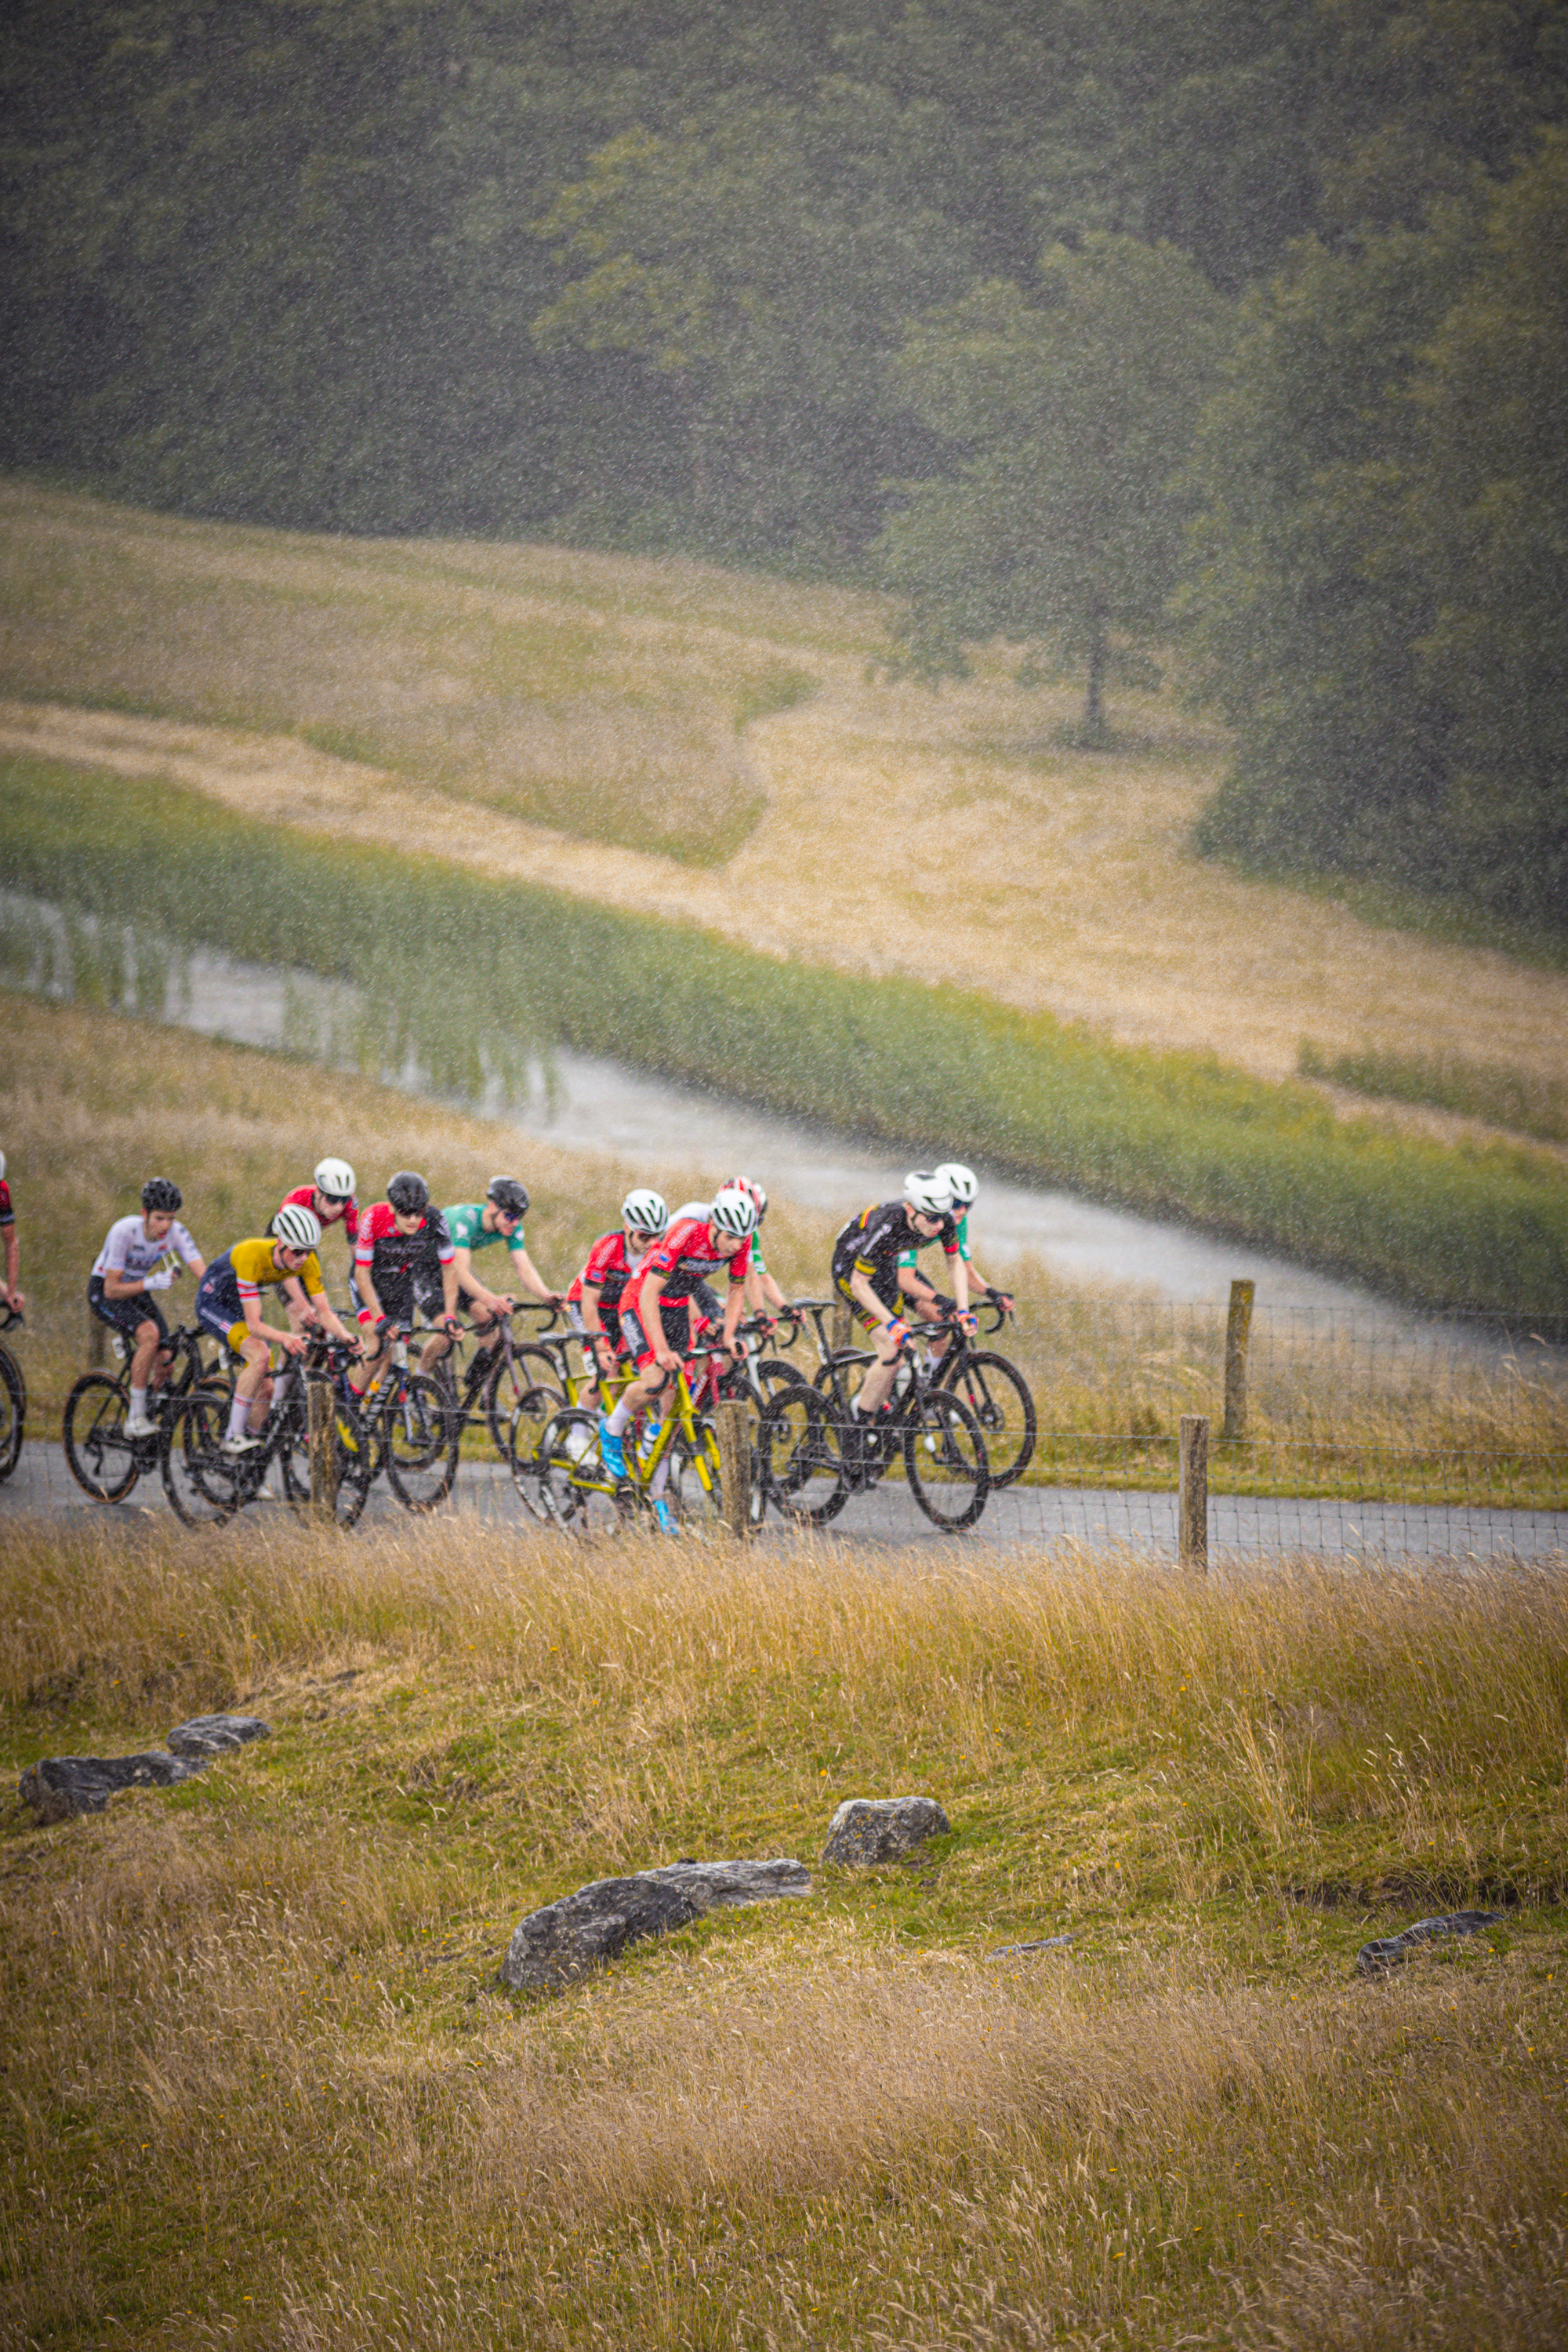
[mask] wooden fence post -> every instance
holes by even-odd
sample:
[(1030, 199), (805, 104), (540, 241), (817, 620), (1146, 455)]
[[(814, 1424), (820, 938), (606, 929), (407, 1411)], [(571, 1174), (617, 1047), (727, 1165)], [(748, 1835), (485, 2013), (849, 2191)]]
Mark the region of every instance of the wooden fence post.
[(1247, 1353), (1256, 1286), (1251, 1279), (1236, 1279), (1231, 1282), (1226, 1343), (1224, 1413), (1221, 1433), (1222, 1441), (1238, 1441), (1246, 1438), (1247, 1417)]
[(310, 1512), (313, 1518), (335, 1525), (337, 1477), (334, 1402), (330, 1378), (321, 1375), (307, 1376), (308, 1436), (310, 1484)]
[(853, 1344), (854, 1335), (853, 1309), (847, 1302), (841, 1301), (833, 1307), (829, 1328), (829, 1340), (831, 1352), (837, 1353), (849, 1349)]
[(720, 1402), (714, 1417), (720, 1454), (721, 1510), (724, 1523), (731, 1534), (742, 1539), (750, 1533), (752, 1490), (752, 1451), (747, 1408), (743, 1402), (733, 1400)]
[(1205, 1415), (1182, 1415), (1180, 1426), (1178, 1517), (1180, 1565), (1205, 1573), (1207, 1569), (1207, 1462), (1210, 1423)]

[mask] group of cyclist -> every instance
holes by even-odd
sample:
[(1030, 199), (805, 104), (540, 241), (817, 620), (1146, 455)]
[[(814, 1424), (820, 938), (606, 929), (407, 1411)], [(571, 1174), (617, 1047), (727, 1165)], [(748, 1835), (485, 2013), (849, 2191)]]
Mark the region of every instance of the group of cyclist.
[[(776, 1318), (789, 1304), (762, 1255), (766, 1190), (747, 1176), (729, 1178), (709, 1201), (689, 1201), (672, 1213), (657, 1190), (637, 1185), (623, 1200), (620, 1223), (597, 1238), (564, 1293), (544, 1281), (525, 1247), (529, 1191), (516, 1176), (493, 1177), (482, 1201), (437, 1207), (424, 1176), (404, 1170), (389, 1179), (384, 1198), (362, 1213), (352, 1165), (331, 1156), (281, 1201), (263, 1233), (236, 1241), (208, 1264), (181, 1220), (181, 1188), (162, 1175), (142, 1186), (142, 1210), (111, 1224), (88, 1281), (90, 1311), (121, 1335), (129, 1359), (127, 1436), (155, 1433), (148, 1401), (169, 1366), (169, 1332), (160, 1302), (184, 1267), (195, 1277), (195, 1320), (239, 1360), (224, 1450), (237, 1455), (255, 1448), (270, 1398), (273, 1357), (299, 1358), (312, 1333), (331, 1336), (348, 1354), (350, 1384), (362, 1395), (380, 1379), (394, 1344), (423, 1314), (431, 1328), (420, 1363), (431, 1372), (451, 1353), (466, 1309), (478, 1332), (492, 1331), (526, 1297), (567, 1312), (605, 1386), (618, 1370), (626, 1383), (598, 1416), (601, 1456), (612, 1477), (626, 1476), (626, 1443), (639, 1423), (656, 1438), (682, 1361), (699, 1343), (738, 1353), (742, 1313)], [(871, 1204), (844, 1225), (833, 1247), (831, 1283), (869, 1336), (876, 1358), (853, 1404), (863, 1422), (887, 1408), (911, 1315), (973, 1332), (973, 1299), (982, 1292), (1008, 1308), (1012, 1298), (985, 1282), (971, 1257), (967, 1223), (977, 1183), (969, 1168), (953, 1161), (907, 1175), (900, 1197)], [(352, 1253), (352, 1328), (328, 1301), (318, 1254), (325, 1233), (341, 1223)], [(504, 1244), (511, 1288), (490, 1287), (474, 1268), (477, 1255)], [(951, 1296), (920, 1271), (921, 1253), (940, 1246), (950, 1272)], [(0, 1158), (0, 1207), (10, 1212)], [(15, 1243), (6, 1273), (15, 1292)]]

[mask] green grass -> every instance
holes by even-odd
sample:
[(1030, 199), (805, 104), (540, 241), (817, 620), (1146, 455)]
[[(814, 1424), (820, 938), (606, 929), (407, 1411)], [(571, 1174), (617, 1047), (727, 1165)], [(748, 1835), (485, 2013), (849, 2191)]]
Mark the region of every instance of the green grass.
[[(1568, 1624), (1561, 1579), (1526, 1574), (1365, 1576), (1297, 1563), (1226, 1586), (1083, 1554), (998, 1573), (829, 1549), (758, 1559), (731, 1548), (570, 1547), (448, 1528), (366, 1544), (250, 1528), (212, 1538), (97, 1527), (19, 1532), (0, 1565), (0, 1755), (13, 1772), (38, 1756), (143, 1747), (195, 1708), (237, 1705), (264, 1714), (274, 1734), (179, 1790), (116, 1799), (106, 1815), (39, 1831), (17, 1805), (0, 1822), (0, 1955), (8, 2019), (0, 2206), (0, 2333), (63, 2352), (111, 2341), (393, 2352), (631, 2342), (674, 2347), (1231, 2345), (1241, 2352), (1548, 2352), (1568, 2325), (1563, 1744), (1568, 1727)], [(793, 1853), (814, 1866), (837, 1799), (911, 1787), (940, 1797), (953, 1828), (902, 1865), (817, 1873), (811, 1898), (708, 1917), (555, 1999), (506, 1997), (495, 1974), (516, 1918), (588, 1879), (689, 1855)], [(1503, 1926), (1372, 1985), (1351, 1974), (1362, 1941), (1458, 1903), (1507, 1909)], [(996, 1959), (997, 1948), (1056, 1932), (1070, 1948)]]
[[(156, 855), (149, 855), (142, 797), (113, 777), (20, 756), (0, 763), (0, 846), (14, 887), (140, 925), (147, 934), (360, 982), (370, 1002), (360, 1050), (370, 1070), (398, 1066), (412, 1048), (438, 1087), (476, 1094), (490, 1074), (520, 1081), (531, 1048), (554, 1039), (911, 1149), (952, 1154), (1267, 1244), (1416, 1298), (1546, 1313), (1568, 1307), (1568, 1203), (1556, 1163), (1509, 1146), (1447, 1149), (1334, 1118), (1309, 1087), (1257, 1082), (1203, 1056), (1121, 1049), (1045, 1015), (1017, 1013), (980, 997), (901, 980), (868, 981), (773, 961), (695, 930), (419, 858), (266, 829), (172, 786), (160, 786)], [(78, 936), (76, 947), (113, 1003), (116, 956)], [(24, 966), (37, 941), (14, 934), (6, 949), (13, 971)]]
[(1373, 1097), (1435, 1107), (1548, 1141), (1568, 1141), (1568, 1087), (1510, 1066), (1474, 1062), (1458, 1056), (1410, 1055), (1373, 1048), (1334, 1056), (1310, 1040), (1302, 1040), (1298, 1063), (1301, 1076), (1339, 1085)]

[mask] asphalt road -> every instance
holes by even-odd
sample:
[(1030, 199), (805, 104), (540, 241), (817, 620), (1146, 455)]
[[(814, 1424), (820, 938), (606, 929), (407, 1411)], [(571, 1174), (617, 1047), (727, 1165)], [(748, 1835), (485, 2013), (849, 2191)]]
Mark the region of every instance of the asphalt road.
[[(1298, 1551), (1350, 1556), (1568, 1559), (1568, 1513), (1288, 1498), (1257, 1499), (1211, 1496), (1208, 1539), (1213, 1555)], [(1128, 1545), (1164, 1557), (1176, 1551), (1175, 1496), (1163, 1493), (1037, 1486), (1005, 1489), (992, 1496), (979, 1526), (957, 1540), (987, 1550), (1048, 1547), (1066, 1538)], [(143, 1478), (124, 1503), (111, 1507), (92, 1503), (73, 1483), (60, 1447), (29, 1442), (11, 1479), (0, 1486), (0, 1526), (39, 1517), (66, 1522), (88, 1513), (166, 1516), (167, 1504), (156, 1475)], [(889, 1476), (868, 1494), (851, 1497), (827, 1531), (834, 1540), (900, 1547), (955, 1541), (924, 1517), (900, 1476)], [(431, 1517), (519, 1526), (528, 1524), (510, 1480), (497, 1465), (464, 1464), (451, 1499)], [(378, 1481), (361, 1525), (417, 1528)], [(268, 1513), (284, 1507), (277, 1499), (256, 1506)]]

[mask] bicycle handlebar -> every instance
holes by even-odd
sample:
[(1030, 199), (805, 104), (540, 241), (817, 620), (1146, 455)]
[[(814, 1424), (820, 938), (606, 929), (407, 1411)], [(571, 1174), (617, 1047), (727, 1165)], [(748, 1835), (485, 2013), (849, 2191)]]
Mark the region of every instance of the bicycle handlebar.
[(4, 1309), (5, 1320), (0, 1322), (0, 1332), (7, 1332), (19, 1326), (25, 1328), (25, 1318), (22, 1313), (7, 1305)]

